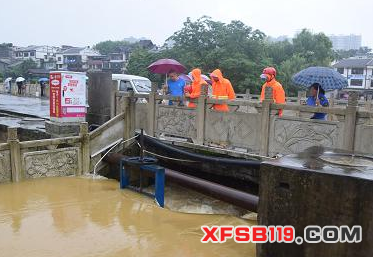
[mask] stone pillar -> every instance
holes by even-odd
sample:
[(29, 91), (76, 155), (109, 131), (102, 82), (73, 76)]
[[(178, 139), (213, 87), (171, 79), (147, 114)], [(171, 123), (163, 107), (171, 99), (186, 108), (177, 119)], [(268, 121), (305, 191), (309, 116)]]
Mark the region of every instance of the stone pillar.
[(246, 89), (245, 94), (245, 95), (244, 99), (247, 100), (247, 101), (251, 99), (250, 90), (251, 89)]
[[(334, 93), (331, 93), (329, 101), (329, 107), (334, 107), (334, 100), (335, 96), (334, 98)], [(333, 119), (333, 115), (332, 114), (328, 114), (327, 116), (327, 120), (330, 121), (334, 120)]]
[(344, 134), (344, 140), (343, 145), (345, 150), (353, 151), (354, 149), (355, 134), (356, 124), (356, 119), (358, 108), (358, 92), (354, 91), (353, 91), (349, 93), (348, 104), (346, 107), (345, 115)]
[(22, 174), (22, 164), (20, 146), (17, 132), (17, 128), (12, 127), (8, 127), (8, 139), (7, 141), (10, 147), (10, 157), (11, 161), (12, 181), (15, 182), (19, 182), (22, 177), (21, 172)]
[[(301, 106), (302, 102), (301, 103), (302, 99), (306, 97), (306, 92), (304, 91), (298, 91), (297, 102), (299, 106), (300, 104)], [(300, 111), (297, 111), (296, 114), (297, 117), (300, 117)]]
[[(261, 165), (260, 170), (258, 218), (258, 225), (269, 226), (293, 226), (295, 230), (295, 237), (304, 237), (304, 228), (310, 225), (323, 226), (329, 225), (338, 226), (346, 225), (350, 227), (357, 225), (362, 226), (362, 243), (304, 243), (300, 245), (293, 243), (269, 243), (257, 244), (257, 257), (358, 257), (373, 256), (373, 225), (372, 221), (373, 211), (373, 175), (368, 171), (369, 167), (357, 167), (353, 164), (349, 166), (338, 164), (339, 158), (346, 155), (344, 151), (338, 156), (338, 151), (330, 155), (331, 149), (325, 149), (321, 147), (313, 147), (300, 154), (286, 156), (276, 160), (265, 161)], [(333, 161), (333, 155), (337, 164), (331, 165), (329, 161)], [(328, 162), (322, 160), (322, 157), (328, 157)], [(369, 161), (369, 157), (364, 160)]]
[(156, 116), (156, 100), (157, 88), (155, 84), (153, 82), (151, 92), (149, 93), (148, 108), (148, 125), (147, 134), (151, 136), (153, 136), (155, 135), (154, 130), (155, 132), (155, 124), (156, 124), (155, 120)]
[[(90, 139), (88, 129), (88, 123), (86, 122), (82, 122), (80, 125), (80, 135), (79, 133), (81, 140), (81, 146), (82, 166), (82, 173), (84, 174), (89, 172), (90, 170)], [(77, 175), (81, 175), (79, 171)]]
[[(135, 106), (136, 102), (134, 98), (134, 94), (133, 92), (129, 92), (127, 96), (124, 97), (124, 102), (123, 106), (124, 110), (123, 109), (124, 115), (124, 132), (123, 139), (125, 140), (130, 138), (134, 136), (135, 132)], [(129, 142), (128, 142), (124, 144), (124, 147), (126, 147), (131, 143)]]
[(371, 110), (372, 112), (372, 95), (368, 95), (367, 97), (366, 106), (366, 110), (370, 112)]
[(271, 114), (270, 109), (271, 105), (273, 102), (273, 95), (272, 88), (270, 87), (266, 87), (265, 90), (265, 98), (262, 103), (261, 123), (260, 140), (260, 154), (264, 156), (268, 156), (269, 144), (270, 121), (270, 116)]
[(206, 96), (203, 94), (201, 94), (197, 101), (197, 105), (196, 110), (197, 114), (196, 118), (196, 122), (197, 136), (196, 143), (202, 145), (204, 144), (205, 125), (206, 107)]

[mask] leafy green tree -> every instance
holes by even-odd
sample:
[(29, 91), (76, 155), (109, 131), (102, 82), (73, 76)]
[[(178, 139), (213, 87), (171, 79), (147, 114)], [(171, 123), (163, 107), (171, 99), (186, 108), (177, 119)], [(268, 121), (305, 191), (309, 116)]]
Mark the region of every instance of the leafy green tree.
[(31, 59), (30, 59), (23, 61), (23, 62), (7, 71), (6, 74), (7, 77), (17, 77), (21, 76), (27, 78), (29, 77), (28, 70), (37, 68), (37, 64)]
[(334, 51), (334, 59), (338, 61), (347, 58), (358, 56), (369, 56), (373, 55), (372, 53), (372, 49), (368, 47), (360, 47), (360, 49), (341, 50), (338, 50)]
[(106, 41), (100, 42), (93, 46), (93, 48), (101, 53), (101, 54), (106, 55), (110, 53), (114, 53), (119, 51), (121, 48), (125, 47), (129, 47), (134, 45), (126, 41), (114, 41), (108, 40)]
[(307, 63), (311, 66), (329, 66), (331, 62), (334, 58), (333, 59), (332, 43), (328, 37), (323, 33), (313, 34), (306, 29), (304, 29), (293, 39), (294, 53), (299, 55), (306, 59)]
[(278, 73), (278, 79), (282, 84), (286, 93), (286, 95), (291, 96), (296, 96), (297, 92), (299, 89), (298, 87), (294, 86), (291, 80), (292, 76), (303, 69), (304, 69), (310, 66), (307, 62), (306, 58), (305, 58), (298, 54), (295, 54), (290, 58), (282, 62), (278, 68), (279, 72)]
[(146, 69), (148, 65), (160, 58), (173, 58), (185, 65), (188, 71), (196, 67), (201, 68), (203, 73), (208, 74), (217, 68), (221, 69), (225, 77), (231, 80), (236, 92), (241, 93), (249, 88), (252, 93), (259, 93), (262, 85), (259, 77), (264, 67), (273, 65), (278, 71), (278, 78), (289, 95), (295, 95), (298, 89), (291, 85), (291, 77), (297, 72), (304, 68), (311, 66), (329, 66), (333, 56), (332, 45), (329, 39), (322, 33), (314, 34), (305, 29), (295, 37), (292, 42), (286, 41), (271, 43), (266, 41), (266, 35), (262, 32), (244, 24), (240, 21), (233, 21), (228, 24), (213, 20), (208, 17), (204, 16), (194, 21), (188, 18), (181, 29), (177, 31), (168, 39), (175, 44), (170, 48), (165, 48), (158, 52), (150, 52), (143, 49), (135, 49), (132, 54), (127, 68), (129, 73), (145, 76), (154, 81), (163, 82), (159, 75), (150, 74)]

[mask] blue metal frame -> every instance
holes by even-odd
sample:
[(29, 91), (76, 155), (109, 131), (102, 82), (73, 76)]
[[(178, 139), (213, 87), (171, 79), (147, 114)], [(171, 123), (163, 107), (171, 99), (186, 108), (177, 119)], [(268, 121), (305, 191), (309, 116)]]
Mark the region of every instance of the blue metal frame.
[[(165, 170), (163, 167), (156, 165), (144, 165), (140, 166), (140, 176), (142, 171), (149, 171), (155, 173), (155, 193), (154, 195), (150, 194), (145, 194), (154, 197), (159, 206), (163, 208), (164, 206), (164, 198), (165, 176)], [(120, 163), (120, 188), (122, 189), (127, 188), (143, 193), (140, 187), (140, 190), (130, 185), (129, 180), (130, 182), (129, 172), (128, 174), (125, 168), (125, 159), (122, 159)], [(140, 183), (141, 185), (141, 180)]]

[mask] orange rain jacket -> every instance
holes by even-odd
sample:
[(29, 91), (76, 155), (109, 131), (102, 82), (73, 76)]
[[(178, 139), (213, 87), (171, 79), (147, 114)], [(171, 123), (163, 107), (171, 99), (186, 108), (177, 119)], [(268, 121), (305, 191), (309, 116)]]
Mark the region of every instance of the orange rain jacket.
[[(273, 97), (274, 103), (281, 104), (285, 104), (286, 102), (285, 96), (285, 92), (281, 84), (274, 78), (269, 82), (266, 82), (262, 87), (261, 95), (260, 97), (260, 101), (263, 101), (265, 97), (265, 88), (268, 87), (272, 87)], [(279, 110), (279, 116), (282, 116), (282, 110)]]
[[(193, 78), (193, 81), (191, 85), (192, 91), (190, 95), (190, 98), (193, 99), (200, 97), (201, 93), (201, 87), (207, 85), (207, 83), (206, 81), (202, 79), (201, 75), (202, 73), (200, 69), (196, 68), (197, 69), (193, 69), (191, 73)], [(196, 104), (191, 102), (189, 102), (188, 107), (192, 107), (195, 108), (196, 106)]]
[[(211, 74), (217, 77), (219, 81), (217, 82), (212, 79), (213, 84), (212, 85), (212, 98), (222, 100), (231, 100), (236, 98), (235, 93), (233, 88), (229, 80), (224, 78), (221, 71), (219, 69), (215, 69)], [(214, 110), (227, 112), (229, 109), (227, 104), (215, 104), (213, 107)]]

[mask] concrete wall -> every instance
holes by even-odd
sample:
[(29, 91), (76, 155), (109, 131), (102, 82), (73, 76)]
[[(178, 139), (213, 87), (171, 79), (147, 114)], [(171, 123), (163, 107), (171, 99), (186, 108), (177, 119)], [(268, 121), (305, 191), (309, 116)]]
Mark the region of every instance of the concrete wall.
[[(41, 96), (41, 89), (40, 84), (26, 84), (26, 87), (22, 94), (22, 96), (39, 97)], [(12, 95), (18, 95), (18, 88), (16, 83), (14, 82), (13, 81), (11, 87)], [(0, 83), (0, 93), (8, 93), (8, 92), (4, 83)], [(48, 84), (45, 88), (45, 97), (48, 98), (49, 98), (49, 86)]]
[[(371, 143), (373, 136), (373, 112), (357, 107), (356, 94), (352, 95), (347, 106), (326, 108), (305, 106), (293, 104), (285, 105), (277, 105), (270, 102), (266, 105), (247, 101), (233, 101), (229, 103), (231, 111), (226, 113), (211, 110), (210, 106), (214, 100), (208, 99), (202, 99), (203, 108), (190, 108), (183, 106), (170, 106), (160, 103), (162, 99), (169, 99), (173, 97), (156, 95), (148, 97), (148, 104), (135, 105), (142, 111), (135, 109), (136, 119), (136, 128), (144, 128), (147, 133), (154, 136), (164, 135), (175, 136), (189, 139), (200, 144), (215, 146), (269, 156), (297, 153), (311, 146), (322, 146), (337, 149), (342, 149), (369, 154), (373, 153), (373, 147)], [(329, 115), (329, 120), (311, 120), (310, 118), (314, 112), (325, 112)], [(122, 109), (123, 101), (127, 98), (122, 94), (116, 97), (117, 105)], [(277, 114), (280, 107), (284, 110), (284, 114), (281, 118)], [(146, 116), (146, 124), (138, 121), (144, 121)]]
[(86, 119), (89, 124), (98, 124), (100, 125), (106, 122), (111, 118), (115, 116), (113, 105), (115, 102), (115, 95), (113, 91), (111, 72), (92, 72), (88, 74), (88, 104), (89, 106)]

